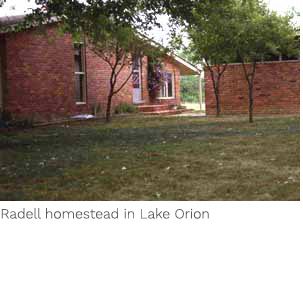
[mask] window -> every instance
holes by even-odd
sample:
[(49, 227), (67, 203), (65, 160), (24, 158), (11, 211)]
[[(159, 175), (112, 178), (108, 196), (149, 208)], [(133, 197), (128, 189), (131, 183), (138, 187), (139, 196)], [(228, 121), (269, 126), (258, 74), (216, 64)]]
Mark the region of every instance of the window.
[(86, 79), (85, 58), (85, 53), (84, 44), (82, 43), (75, 43), (74, 46), (74, 51), (75, 71), (76, 92), (75, 96), (76, 98), (76, 103), (85, 103), (86, 99)]
[[(5, 81), (4, 74), (4, 58), (5, 50), (4, 52), (5, 43), (5, 39), (1, 34), (0, 36), (0, 114), (2, 110), (3, 112), (4, 106), (3, 98), (4, 94), (4, 83), (5, 85), (4, 79)], [(1, 118), (1, 114), (0, 116)]]
[(161, 86), (160, 98), (173, 98), (175, 97), (174, 90), (174, 78), (172, 73), (168, 72), (164, 72), (163, 77), (164, 81), (162, 87)]
[(3, 73), (2, 69), (3, 67), (1, 53), (0, 54), (0, 114), (3, 109), (3, 87), (2, 83)]

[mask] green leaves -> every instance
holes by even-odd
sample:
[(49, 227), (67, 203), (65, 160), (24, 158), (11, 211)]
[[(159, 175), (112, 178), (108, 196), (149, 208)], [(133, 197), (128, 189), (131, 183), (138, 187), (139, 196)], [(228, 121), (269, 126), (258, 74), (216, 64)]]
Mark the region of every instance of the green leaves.
[(220, 64), (240, 60), (239, 57), (248, 62), (256, 60), (265, 60), (275, 55), (283, 54), (287, 56), (293, 56), (298, 55), (299, 51), (296, 39), (297, 29), (292, 23), (293, 14), (289, 14), (285, 16), (279, 15), (275, 12), (270, 11), (262, 1), (254, 0), (205, 0), (196, 5), (193, 11), (193, 20), (188, 30), (191, 41), (191, 49), (195, 54), (195, 60), (200, 62), (205, 58), (211, 61), (212, 64)]
[(194, 60), (201, 63), (205, 59), (210, 60), (212, 64), (220, 64), (232, 61), (235, 57), (235, 52), (233, 48), (234, 30), (232, 18), (233, 18), (233, 1), (228, 0), (218, 1), (205, 0), (197, 5), (193, 12), (193, 20), (188, 30), (191, 42), (190, 49), (195, 55)]
[(239, 55), (247, 62), (260, 61), (270, 59), (273, 55), (277, 56), (281, 54), (288, 55), (296, 55), (295, 46), (296, 28), (291, 21), (292, 17), (288, 15), (284, 16), (279, 15), (275, 12), (269, 10), (266, 5), (256, 0), (248, 0), (237, 5), (236, 12), (236, 20), (241, 27), (239, 30), (236, 46)]

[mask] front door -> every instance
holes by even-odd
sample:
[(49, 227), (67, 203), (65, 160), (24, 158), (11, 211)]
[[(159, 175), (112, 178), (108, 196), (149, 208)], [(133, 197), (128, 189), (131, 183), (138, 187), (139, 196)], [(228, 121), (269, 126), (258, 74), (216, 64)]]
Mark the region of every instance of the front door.
[(137, 57), (134, 59), (133, 66), (133, 73), (132, 77), (133, 83), (133, 102), (134, 104), (142, 102), (142, 87), (141, 72), (141, 68), (140, 59), (141, 58)]

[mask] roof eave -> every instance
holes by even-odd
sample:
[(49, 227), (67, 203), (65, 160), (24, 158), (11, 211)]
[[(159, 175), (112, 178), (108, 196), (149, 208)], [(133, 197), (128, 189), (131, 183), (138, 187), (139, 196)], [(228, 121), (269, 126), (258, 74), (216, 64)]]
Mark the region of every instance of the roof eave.
[(171, 55), (171, 56), (180, 67), (180, 71), (181, 75), (199, 75), (201, 74), (201, 70), (187, 61), (176, 55)]

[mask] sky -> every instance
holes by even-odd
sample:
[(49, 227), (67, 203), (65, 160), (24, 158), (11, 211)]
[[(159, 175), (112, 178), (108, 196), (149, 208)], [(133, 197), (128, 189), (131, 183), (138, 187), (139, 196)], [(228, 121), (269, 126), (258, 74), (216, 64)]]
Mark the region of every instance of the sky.
[[(0, 8), (0, 17), (4, 16), (17, 15), (23, 14), (31, 8), (35, 7), (35, 0), (7, 0), (5, 5)], [(298, 11), (301, 12), (301, 7), (302, 5), (300, 0), (266, 0), (270, 8), (271, 9), (283, 14), (288, 11), (293, 7)], [(160, 22), (164, 24), (164, 30), (155, 29), (151, 35), (158, 41), (162, 43), (167, 43), (167, 34), (166, 27), (165, 23), (167, 22), (167, 17), (161, 17)], [(297, 19), (296, 22), (299, 23), (299, 19)]]
[[(7, 0), (5, 5), (1, 8), (0, 15), (0, 16), (15, 15), (23, 14), (28, 8), (34, 7), (34, 0)], [(282, 13), (288, 10), (292, 7), (294, 7), (298, 10), (300, 10), (300, 0), (265, 0), (267, 1), (264, 1), (268, 3), (270, 8), (279, 12)]]

